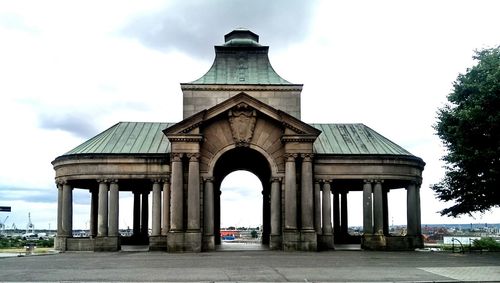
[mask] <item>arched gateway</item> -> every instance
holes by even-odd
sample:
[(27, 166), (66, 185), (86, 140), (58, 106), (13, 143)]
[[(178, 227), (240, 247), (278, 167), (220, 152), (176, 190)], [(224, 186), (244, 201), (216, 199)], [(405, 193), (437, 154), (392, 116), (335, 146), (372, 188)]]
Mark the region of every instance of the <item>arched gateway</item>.
[[(300, 121), (300, 97), (302, 85), (292, 84), (281, 78), (271, 67), (268, 57), (268, 47), (259, 45), (257, 35), (247, 30), (235, 30), (225, 36), (225, 44), (215, 47), (216, 57), (211, 69), (201, 78), (190, 83), (182, 84), (184, 119), (177, 123), (119, 123), (53, 161), (58, 189), (58, 228), (56, 248), (60, 250), (119, 250), (122, 244), (148, 244), (151, 250), (182, 251), (212, 251), (220, 241), (220, 185), (225, 176), (236, 170), (246, 170), (256, 174), (263, 186), (263, 244), (268, 244), (271, 249), (313, 251), (334, 248), (334, 243), (359, 242), (364, 249), (387, 250), (413, 249), (421, 246), (419, 185), (425, 162), (362, 124), (308, 124)], [(397, 237), (389, 234), (387, 195), (393, 189), (407, 189), (407, 235)], [(89, 213), (90, 238), (74, 238), (72, 232), (72, 189), (84, 189), (90, 191), (91, 205)], [(353, 236), (348, 234), (347, 199), (349, 191), (363, 191), (363, 235)], [(120, 236), (118, 227), (119, 193), (130, 190), (134, 195), (133, 232), (131, 236)], [(149, 234), (148, 198), (152, 191), (152, 229)]]

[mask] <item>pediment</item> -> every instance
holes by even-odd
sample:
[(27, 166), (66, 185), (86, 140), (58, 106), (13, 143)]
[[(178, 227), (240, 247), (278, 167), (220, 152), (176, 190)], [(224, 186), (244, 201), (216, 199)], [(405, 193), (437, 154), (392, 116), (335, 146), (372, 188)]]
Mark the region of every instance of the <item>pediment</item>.
[(242, 92), (208, 109), (199, 112), (163, 130), (164, 134), (168, 136), (187, 135), (196, 135), (200, 134), (199, 129), (203, 124), (210, 123), (210, 121), (223, 117), (229, 120), (232, 126), (233, 136), (236, 142), (240, 141), (244, 142), (250, 139), (249, 135), (254, 125), (257, 118), (261, 118), (270, 119), (279, 124), (284, 128), (284, 134), (287, 136), (309, 136), (314, 140), (321, 132), (321, 131), (282, 111), (274, 108), (261, 101)]

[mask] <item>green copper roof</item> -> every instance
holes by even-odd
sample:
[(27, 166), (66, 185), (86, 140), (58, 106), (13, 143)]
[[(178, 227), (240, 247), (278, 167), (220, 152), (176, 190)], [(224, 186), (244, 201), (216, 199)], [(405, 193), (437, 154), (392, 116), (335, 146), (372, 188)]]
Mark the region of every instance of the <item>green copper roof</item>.
[(213, 65), (205, 75), (189, 84), (233, 84), (240, 85), (244, 84), (261, 85), (293, 85), (279, 76), (272, 67), (268, 55), (269, 46), (262, 46), (258, 43), (259, 37), (251, 31), (244, 29), (237, 29), (225, 35), (225, 43), (220, 46), (215, 46), (215, 51), (216, 55)]
[[(83, 154), (164, 154), (170, 152), (170, 143), (162, 131), (175, 123), (135, 122), (120, 122), (68, 152), (64, 155)], [(322, 131), (322, 132), (314, 144), (315, 153), (320, 154), (361, 155), (365, 154), (370, 155), (400, 155), (411, 156), (411, 153), (379, 134), (370, 128), (362, 124), (310, 124), (314, 127)]]
[(321, 135), (317, 139), (314, 144), (314, 149), (317, 154), (339, 154), (343, 155), (354, 154), (358, 155), (363, 154), (401, 155), (413, 155), (403, 148), (363, 124), (312, 124), (310, 125), (322, 131)]
[(170, 143), (167, 138), (162, 132), (162, 130), (174, 124), (172, 123), (140, 122), (120, 122), (68, 152), (64, 155), (81, 154), (147, 154), (166, 153), (170, 152)]

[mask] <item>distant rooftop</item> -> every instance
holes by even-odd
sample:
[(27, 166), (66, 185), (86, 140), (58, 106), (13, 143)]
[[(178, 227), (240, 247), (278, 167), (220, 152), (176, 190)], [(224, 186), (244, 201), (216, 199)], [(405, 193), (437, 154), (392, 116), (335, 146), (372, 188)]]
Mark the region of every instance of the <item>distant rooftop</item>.
[(280, 77), (271, 66), (268, 55), (269, 47), (260, 45), (258, 35), (247, 29), (240, 28), (232, 31), (224, 36), (225, 42), (223, 45), (215, 46), (215, 51), (216, 55), (212, 66), (205, 75), (189, 84), (231, 84), (272, 85), (294, 85)]

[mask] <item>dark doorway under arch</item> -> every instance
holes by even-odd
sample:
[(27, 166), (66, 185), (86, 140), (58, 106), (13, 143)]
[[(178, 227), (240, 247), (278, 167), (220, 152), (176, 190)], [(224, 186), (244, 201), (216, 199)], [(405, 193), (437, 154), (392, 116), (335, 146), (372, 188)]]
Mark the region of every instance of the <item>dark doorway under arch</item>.
[(270, 225), (270, 183), (271, 171), (269, 163), (263, 155), (257, 151), (246, 147), (237, 147), (223, 154), (216, 163), (213, 172), (215, 193), (214, 194), (214, 223), (215, 245), (221, 245), (220, 232), (220, 216), (221, 218), (220, 204), (221, 184), (224, 178), (231, 173), (238, 170), (243, 170), (248, 171), (256, 175), (261, 182), (262, 186), (262, 245), (269, 245)]

